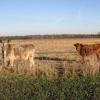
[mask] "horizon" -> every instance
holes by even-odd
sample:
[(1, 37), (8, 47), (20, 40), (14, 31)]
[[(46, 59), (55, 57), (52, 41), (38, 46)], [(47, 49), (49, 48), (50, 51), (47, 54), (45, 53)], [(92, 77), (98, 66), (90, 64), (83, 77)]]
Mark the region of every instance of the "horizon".
[(99, 36), (100, 34), (98, 33), (94, 34), (35, 34), (31, 35), (33, 34), (30, 34), (26, 35), (28, 34), (24, 35), (4, 35), (6, 36), (2, 35), (2, 36), (0, 34), (0, 37), (27, 37), (30, 36), (28, 37), (33, 36), (64, 36), (62, 35), (67, 36)]
[(0, 10), (1, 14), (0, 19), (0, 36), (14, 36), (33, 35), (42, 35), (65, 34), (95, 34), (100, 31), (100, 19), (100, 5), (99, 7), (100, 1), (98, 0), (86, 0), (82, 1), (78, 0), (72, 1), (74, 0), (61, 0), (63, 1), (57, 0), (39, 0), (35, 1), (31, 0), (12, 0), (6, 1), (8, 0), (4, 0), (0, 2)]

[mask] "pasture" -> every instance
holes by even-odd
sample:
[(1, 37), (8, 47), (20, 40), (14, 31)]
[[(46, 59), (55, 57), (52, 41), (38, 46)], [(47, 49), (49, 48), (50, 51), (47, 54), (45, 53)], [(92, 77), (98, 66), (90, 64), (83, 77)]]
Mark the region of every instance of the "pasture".
[[(3, 100), (100, 100), (100, 78), (99, 74), (94, 75), (90, 75), (91, 73), (94, 69), (90, 66), (86, 66), (83, 64), (81, 56), (78, 54), (73, 44), (78, 42), (81, 43), (87, 44), (100, 43), (100, 39), (93, 39), (44, 39), (24, 40), (12, 40), (11, 43), (14, 44), (30, 44), (30, 43), (34, 44), (36, 50), (35, 59), (35, 66), (33, 66), (33, 70), (29, 71), (29, 73), (27, 73), (29, 68), (28, 63), (30, 62), (26, 61), (25, 62), (18, 60), (14, 62), (15, 64), (13, 68), (11, 68), (7, 66), (6, 67), (2, 66), (2, 69), (0, 73), (0, 99)], [(85, 75), (83, 77), (84, 71), (83, 73), (81, 69), (82, 67), (85, 72), (86, 77)], [(3, 52), (0, 52), (1, 56)], [(2, 63), (2, 58), (1, 61)]]
[[(51, 75), (51, 76), (55, 74), (56, 75), (59, 71), (58, 69), (64, 70), (62, 71), (65, 73), (69, 71), (74, 72), (73, 70), (79, 70), (80, 67), (85, 69), (88, 70), (92, 69), (91, 65), (90, 68), (85, 68), (85, 65), (83, 65), (81, 56), (78, 53), (73, 45), (73, 44), (78, 43), (89, 44), (100, 43), (100, 39), (98, 38), (88, 38), (84, 39), (80, 38), (76, 38), (72, 39), (70, 38), (68, 39), (34, 39), (18, 40), (13, 40), (12, 39), (11, 44), (34, 44), (36, 50), (35, 57), (35, 64), (34, 68), (33, 68), (35, 72), (40, 73), (40, 72), (45, 74), (47, 75)], [(17, 61), (14, 63), (21, 65), (20, 67), (16, 66), (15, 68), (20, 71), (20, 69), (22, 70), (25, 68), (23, 67), (28, 68), (27, 63), (29, 62), (24, 62), (27, 64), (23, 64), (22, 62)]]

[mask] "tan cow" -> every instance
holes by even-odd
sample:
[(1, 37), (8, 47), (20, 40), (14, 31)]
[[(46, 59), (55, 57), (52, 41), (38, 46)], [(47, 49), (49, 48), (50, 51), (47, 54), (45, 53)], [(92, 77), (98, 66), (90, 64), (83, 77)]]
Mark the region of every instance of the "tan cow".
[(78, 52), (82, 57), (85, 62), (85, 57), (92, 55), (96, 55), (99, 60), (100, 58), (100, 44), (85, 44), (77, 43), (73, 45), (77, 48), (76, 49)]
[(34, 67), (34, 62), (35, 52), (35, 48), (33, 44), (11, 44), (10, 41), (6, 41), (5, 43), (4, 41), (4, 62), (7, 66), (7, 62), (8, 62), (11, 64), (9, 65), (13, 67), (14, 65), (14, 61), (16, 60), (20, 60), (18, 59), (23, 60), (25, 60), (23, 61), (29, 60), (30, 64), (29, 67), (30, 65), (30, 69), (33, 65)]

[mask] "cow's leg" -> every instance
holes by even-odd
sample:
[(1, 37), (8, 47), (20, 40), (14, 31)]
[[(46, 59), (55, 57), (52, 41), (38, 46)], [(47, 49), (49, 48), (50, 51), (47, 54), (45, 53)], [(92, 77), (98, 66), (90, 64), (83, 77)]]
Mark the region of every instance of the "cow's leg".
[(34, 66), (34, 62), (31, 58), (30, 61), (30, 69)]
[(10, 59), (10, 66), (13, 67), (14, 60), (12, 59)]
[(4, 66), (7, 67), (8, 67), (8, 61), (5, 57), (4, 62)]
[(83, 64), (88, 65), (90, 65), (90, 61), (88, 57), (86, 56), (84, 57), (83, 58)]
[[(30, 62), (30, 71), (32, 70), (36, 71), (35, 70), (34, 64), (35, 64), (33, 59), (35, 59), (31, 56), (29, 60)], [(34, 67), (34, 68), (33, 69), (33, 67)]]
[(86, 60), (85, 61), (85, 57), (82, 58), (83, 64), (85, 64)]

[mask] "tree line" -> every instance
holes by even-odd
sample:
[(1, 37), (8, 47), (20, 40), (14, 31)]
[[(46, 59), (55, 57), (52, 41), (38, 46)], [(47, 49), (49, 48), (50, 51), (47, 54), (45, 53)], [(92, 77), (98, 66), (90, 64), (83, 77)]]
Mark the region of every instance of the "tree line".
[(60, 34), (46, 35), (33, 35), (19, 36), (1, 36), (0, 39), (60, 39), (73, 38), (100, 38), (100, 32), (97, 34)]

